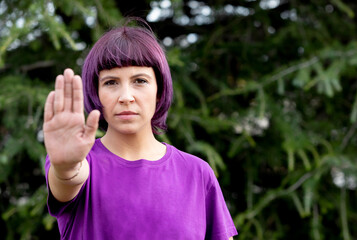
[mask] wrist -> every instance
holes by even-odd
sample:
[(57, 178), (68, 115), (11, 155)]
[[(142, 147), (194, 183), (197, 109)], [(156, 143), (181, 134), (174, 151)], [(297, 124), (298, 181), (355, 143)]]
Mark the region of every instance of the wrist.
[(56, 178), (61, 181), (70, 181), (76, 178), (79, 174), (82, 168), (83, 162), (83, 161), (80, 162), (75, 165), (75, 166), (65, 170), (58, 171), (55, 167), (53, 173)]

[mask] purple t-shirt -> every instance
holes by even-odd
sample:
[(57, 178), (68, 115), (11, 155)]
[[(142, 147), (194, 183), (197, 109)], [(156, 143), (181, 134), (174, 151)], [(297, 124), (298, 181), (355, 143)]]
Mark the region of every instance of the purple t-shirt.
[[(78, 194), (72, 201), (65, 203), (58, 202), (49, 191), (48, 206), (50, 214), (57, 218), (61, 239), (105, 240), (110, 239), (140, 240), (173, 239), (197, 240), (201, 239), (228, 240), (230, 236), (238, 235), (225, 202), (218, 182), (210, 166), (204, 161), (192, 155), (178, 150), (173, 146), (166, 144), (167, 148), (166, 154), (160, 159), (156, 161), (141, 160), (129, 161), (123, 159), (112, 153), (97, 139), (87, 158), (90, 168), (89, 177)], [(46, 180), (50, 165), (50, 161), (47, 156), (46, 163)]]

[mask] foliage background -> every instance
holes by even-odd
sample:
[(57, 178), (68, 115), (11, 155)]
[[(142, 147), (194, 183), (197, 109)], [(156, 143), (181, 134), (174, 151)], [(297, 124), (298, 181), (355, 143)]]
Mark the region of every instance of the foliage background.
[(134, 0), (130, 1), (100, 0), (37, 0), (33, 1), (1, 0), (0, 6), (0, 231), (2, 239), (59, 239), (56, 220), (47, 214), (46, 191), (43, 166), (45, 154), (42, 132), (43, 105), (48, 92), (53, 88), (55, 76), (70, 66), (79, 74), (87, 51), (104, 31), (119, 24), (123, 16), (134, 15), (147, 19), (166, 49), (174, 80), (175, 98), (168, 120), (169, 131), (159, 138), (208, 161), (218, 177), (230, 211), (240, 234), (236, 239), (357, 239), (357, 191), (356, 137), (357, 123), (357, 40), (356, 21), (357, 3), (352, 0), (241, 0), (198, 1), (190, 0)]

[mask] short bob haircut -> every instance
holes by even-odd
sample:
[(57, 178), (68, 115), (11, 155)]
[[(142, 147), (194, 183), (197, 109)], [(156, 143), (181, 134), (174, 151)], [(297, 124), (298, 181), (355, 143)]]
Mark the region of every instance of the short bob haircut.
[(171, 75), (168, 63), (166, 59), (164, 51), (159, 44), (154, 34), (148, 25), (145, 23), (147, 27), (135, 26), (127, 26), (127, 24), (109, 31), (102, 36), (94, 45), (86, 58), (82, 70), (82, 75), (84, 94), (84, 104), (86, 112), (89, 113), (96, 108), (102, 113), (99, 122), (99, 127), (106, 132), (108, 125), (103, 117), (102, 106), (98, 94), (98, 78), (101, 70), (107, 70), (118, 67), (137, 66), (141, 66), (152, 67), (154, 71), (157, 83), (158, 89), (157, 95), (158, 99), (155, 112), (151, 121), (152, 130), (154, 134), (159, 134), (167, 129), (166, 120), (168, 111), (172, 101), (173, 92)]

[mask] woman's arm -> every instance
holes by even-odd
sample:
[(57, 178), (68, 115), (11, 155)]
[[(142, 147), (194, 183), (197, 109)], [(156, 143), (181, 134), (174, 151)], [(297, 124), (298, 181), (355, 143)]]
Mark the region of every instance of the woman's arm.
[(49, 186), (54, 197), (61, 202), (69, 201), (75, 197), (88, 177), (89, 173), (89, 166), (85, 158), (93, 145), (95, 140), (95, 134), (98, 127), (99, 115), (99, 111), (95, 110), (89, 114), (86, 125), (83, 109), (83, 95), (82, 82), (80, 76), (74, 74), (71, 69), (66, 69), (63, 75), (57, 75), (55, 86), (55, 91), (50, 92), (45, 103), (44, 120), (43, 130), (46, 150), (48, 154), (51, 164), (48, 175)]

